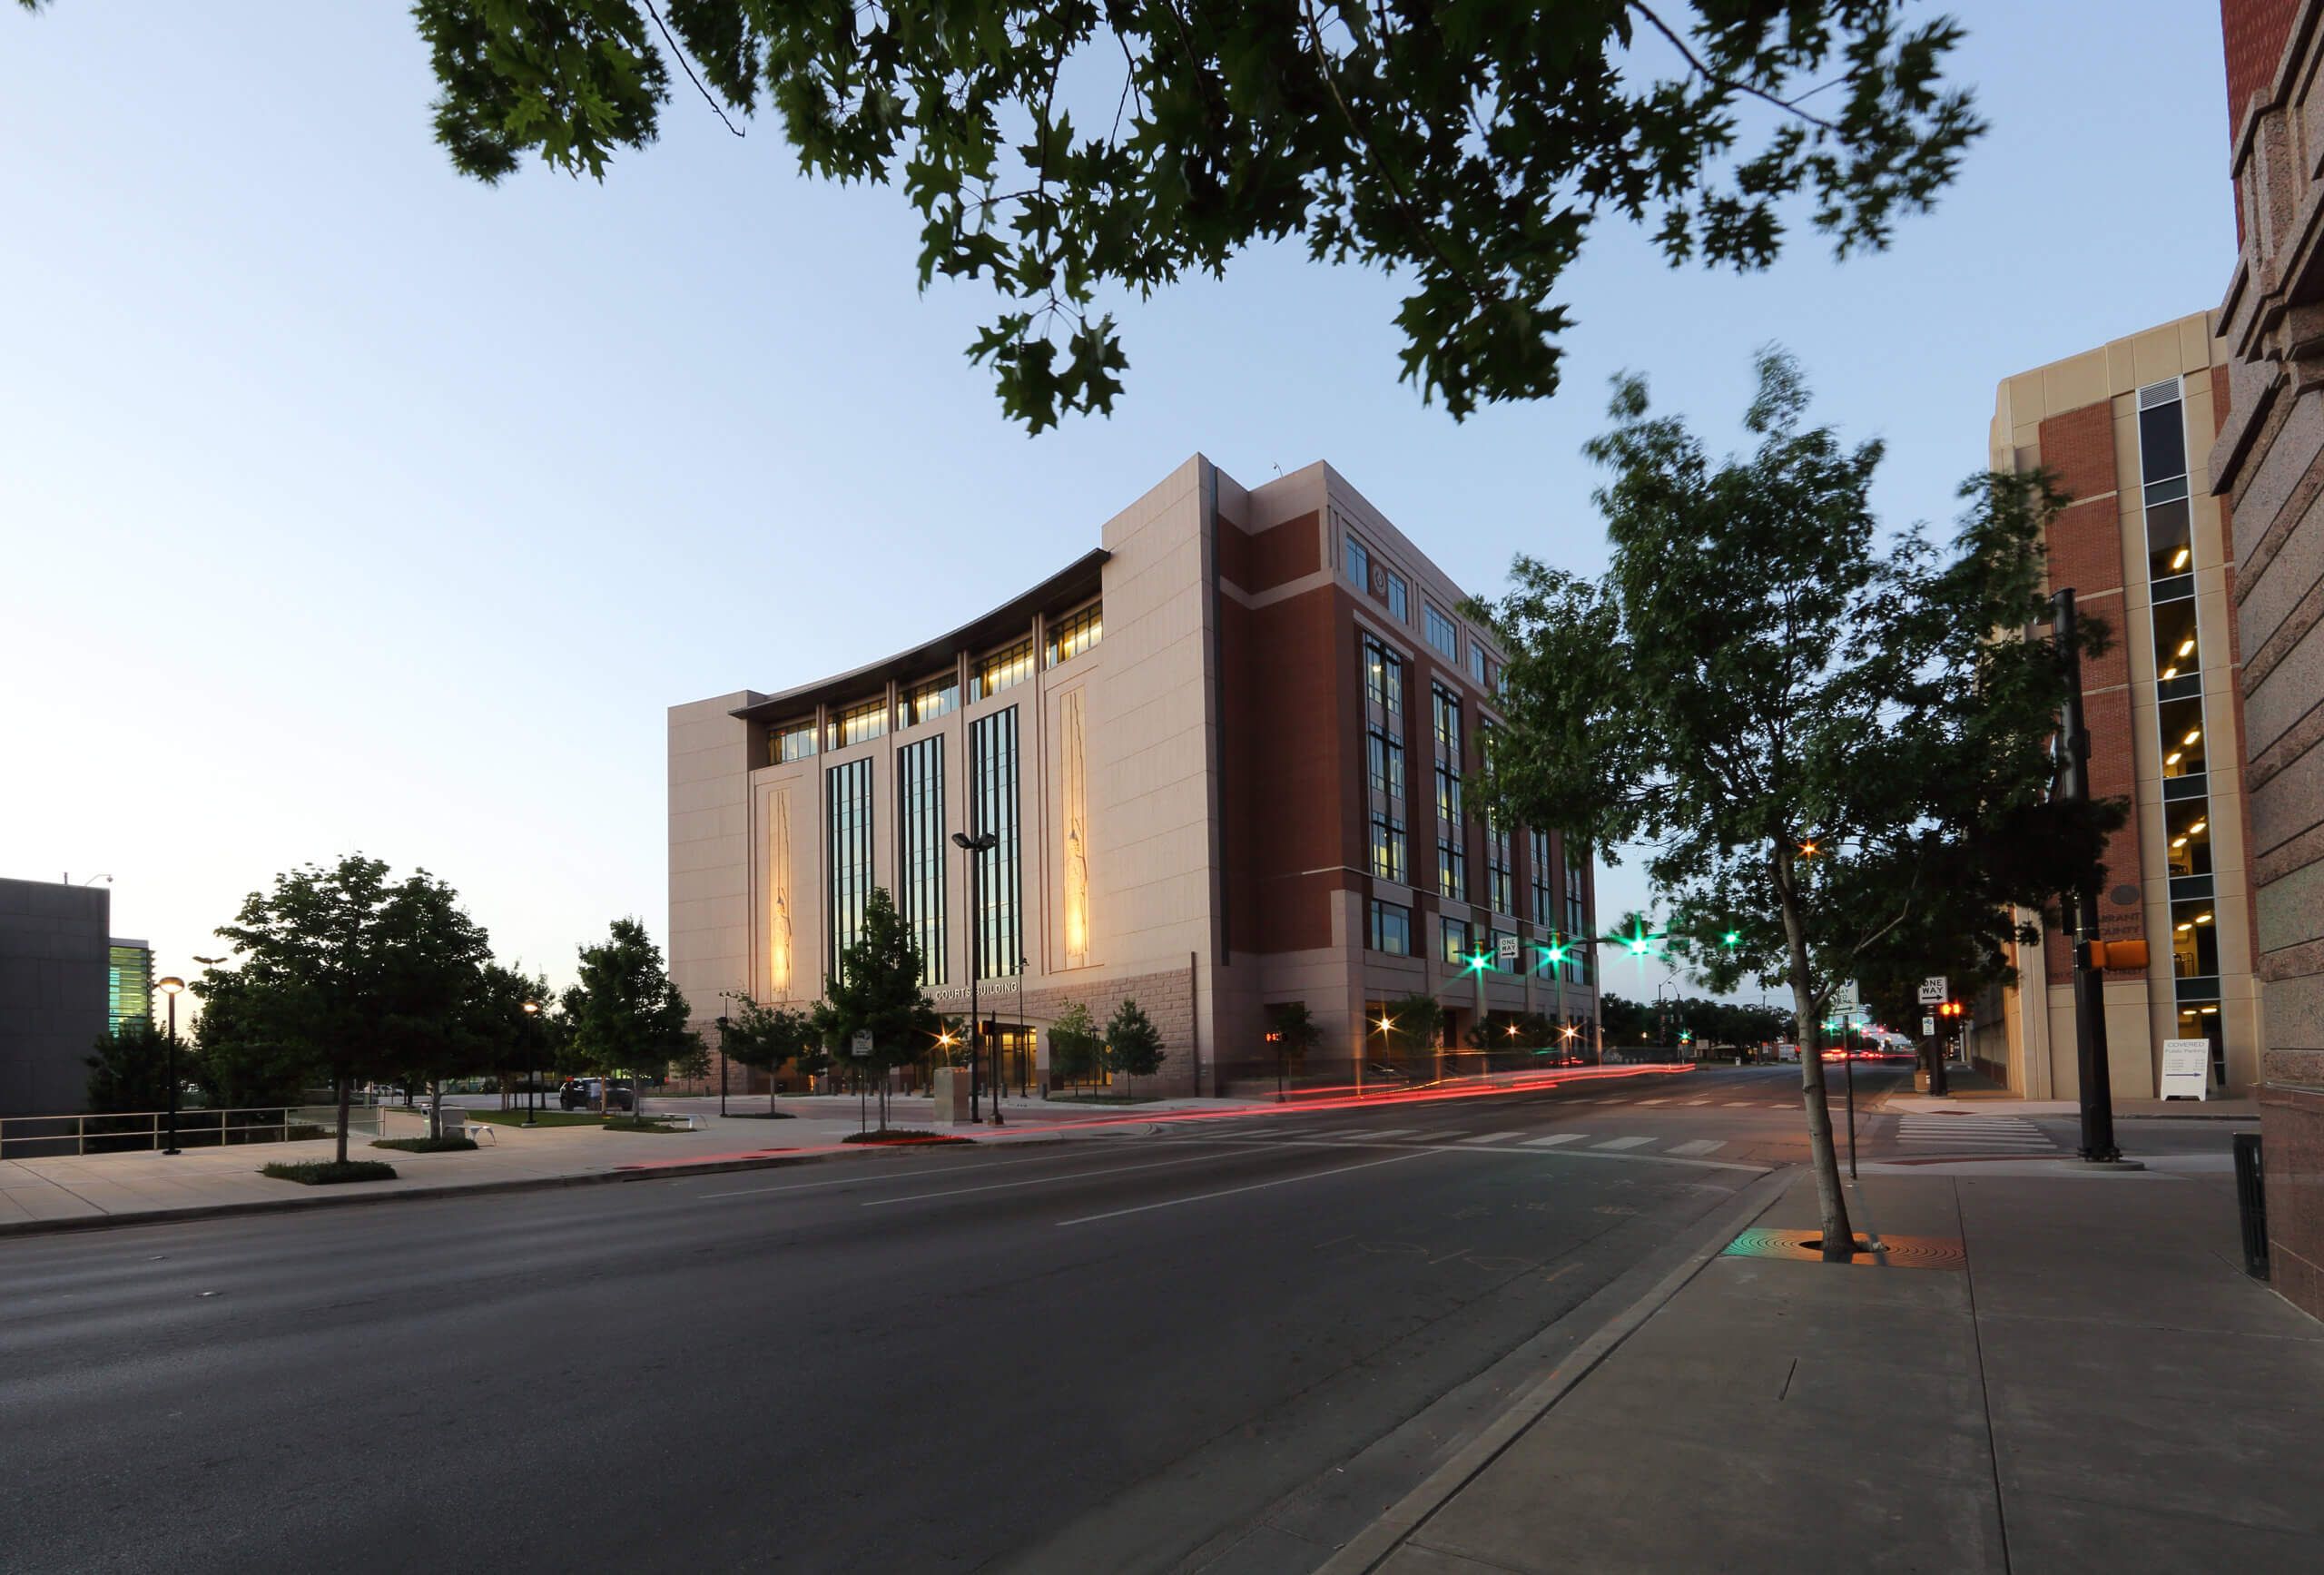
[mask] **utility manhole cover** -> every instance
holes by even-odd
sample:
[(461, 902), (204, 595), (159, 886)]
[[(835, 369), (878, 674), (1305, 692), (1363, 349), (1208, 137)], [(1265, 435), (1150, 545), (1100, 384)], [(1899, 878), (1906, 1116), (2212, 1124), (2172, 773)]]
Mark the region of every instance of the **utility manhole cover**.
[[(1904, 1268), (1965, 1269), (1966, 1256), (1958, 1238), (1882, 1235), (1876, 1249), (1867, 1237), (1857, 1237), (1858, 1250), (1847, 1261), (1852, 1264)], [(1822, 1263), (1820, 1232), (1756, 1228), (1743, 1232), (1722, 1251), (1724, 1255)]]

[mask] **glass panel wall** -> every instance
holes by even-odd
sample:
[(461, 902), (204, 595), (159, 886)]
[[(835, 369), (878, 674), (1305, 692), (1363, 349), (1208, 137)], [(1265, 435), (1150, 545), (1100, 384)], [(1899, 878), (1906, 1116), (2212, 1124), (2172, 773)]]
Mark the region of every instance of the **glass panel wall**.
[(769, 743), (770, 763), (783, 763), (812, 756), (817, 753), (815, 722), (811, 717), (781, 725), (771, 731)]
[(1032, 638), (1029, 635), (1025, 639), (984, 656), (978, 661), (972, 673), (970, 697), (972, 702), (985, 698), (1016, 685), (1033, 674), (1035, 650)]
[(1365, 785), (1372, 875), (1401, 884), (1409, 882), (1406, 819), (1407, 785), (1403, 714), (1404, 689), (1403, 657), (1368, 634), (1361, 640), (1366, 731)]
[(828, 748), (835, 750), (885, 735), (888, 730), (888, 707), (884, 696), (854, 704), (838, 712), (830, 722)]
[(1432, 685), (1432, 698), (1439, 892), (1445, 897), (1467, 899), (1462, 791), (1462, 727), (1460, 700), (1441, 685)]
[(1023, 958), (1019, 772), (1019, 707), (1013, 706), (972, 723), (969, 728), (970, 802), (969, 834), (976, 839), (990, 832), (999, 840), (993, 848), (976, 856), (975, 921), (981, 978), (1008, 977)]
[(842, 978), (842, 960), (845, 950), (861, 937), (864, 910), (873, 881), (872, 760), (866, 758), (827, 770), (827, 821), (830, 833), (827, 858), (827, 971), (832, 979)]
[(950, 714), (958, 708), (960, 694), (958, 674), (949, 673), (912, 686), (905, 691), (900, 703), (901, 725), (906, 727), (919, 725)]
[(897, 751), (899, 911), (921, 956), (921, 985), (935, 986), (947, 983), (945, 888), (947, 833), (945, 822), (944, 739), (938, 735)]
[(1054, 667), (1092, 647), (1103, 638), (1101, 604), (1093, 603), (1048, 625), (1047, 666)]

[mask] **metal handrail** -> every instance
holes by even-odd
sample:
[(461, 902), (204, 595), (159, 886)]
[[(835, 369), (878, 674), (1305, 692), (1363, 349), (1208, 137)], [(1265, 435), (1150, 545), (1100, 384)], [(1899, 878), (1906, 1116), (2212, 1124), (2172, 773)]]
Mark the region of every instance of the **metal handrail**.
[[(86, 1155), (93, 1141), (104, 1145), (99, 1152), (125, 1152), (160, 1148), (168, 1134), (168, 1111), (143, 1111), (0, 1117), (0, 1158), (62, 1157), (63, 1146), (70, 1143), (73, 1156)], [(316, 1127), (327, 1135), (336, 1133), (336, 1109), (325, 1107), (278, 1106), (271, 1107), (180, 1109), (175, 1121), (179, 1147), (224, 1147), (235, 1143), (290, 1141), (289, 1133), (295, 1127)], [(237, 1117), (274, 1117), (270, 1120), (231, 1120)]]

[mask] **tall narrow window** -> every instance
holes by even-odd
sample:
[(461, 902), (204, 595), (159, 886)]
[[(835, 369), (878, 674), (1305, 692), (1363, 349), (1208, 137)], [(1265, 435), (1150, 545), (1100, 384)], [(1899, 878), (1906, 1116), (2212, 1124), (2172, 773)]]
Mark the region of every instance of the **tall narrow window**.
[(1450, 663), (1458, 659), (1458, 629), (1452, 621), (1432, 605), (1424, 605), (1424, 625), (1427, 642)]
[(1488, 817), (1485, 827), (1486, 868), (1488, 879), (1488, 903), (1495, 913), (1514, 915), (1515, 911), (1512, 842), (1510, 832)]
[[(1569, 939), (1587, 939), (1588, 927), (1585, 916), (1584, 871), (1569, 851), (1565, 875), (1566, 895), (1566, 932)], [(1571, 982), (1590, 983), (1591, 948), (1580, 945), (1572, 950), (1568, 966), (1568, 978)]]
[(1347, 578), (1360, 591), (1368, 590), (1370, 582), (1369, 572), (1369, 555), (1363, 542), (1352, 532), (1343, 531), (1344, 568)]
[(1439, 893), (1445, 897), (1465, 901), (1467, 894), (1465, 858), (1465, 817), (1462, 790), (1462, 742), (1461, 702), (1443, 685), (1432, 685), (1432, 699)]
[(1402, 884), (1410, 881), (1406, 836), (1406, 767), (1403, 731), (1403, 665), (1402, 656), (1368, 634), (1362, 640), (1366, 730), (1365, 788), (1369, 832), (1369, 863), (1373, 876)]
[(1392, 615), (1401, 623), (1408, 618), (1408, 593), (1406, 582), (1402, 576), (1392, 569), (1385, 572), (1387, 606)]
[(1551, 865), (1550, 834), (1544, 832), (1533, 831), (1529, 833), (1529, 869), (1531, 891), (1531, 919), (1538, 928), (1555, 929), (1559, 923), (1555, 887), (1555, 873)]
[(1019, 774), (1019, 707), (1013, 706), (971, 723), (969, 731), (970, 792), (969, 835), (977, 839), (990, 832), (998, 839), (995, 847), (976, 856), (976, 922), (980, 978), (1009, 975), (1023, 956)]
[(946, 940), (944, 738), (932, 737), (897, 751), (899, 910), (921, 959), (921, 982), (927, 987), (947, 982)]
[(827, 770), (827, 970), (832, 979), (842, 979), (843, 954), (862, 936), (864, 910), (873, 881), (873, 762), (867, 758)]
[(1469, 921), (1447, 917), (1440, 920), (1441, 932), (1442, 960), (1448, 963), (1465, 964), (1472, 951), (1473, 931)]

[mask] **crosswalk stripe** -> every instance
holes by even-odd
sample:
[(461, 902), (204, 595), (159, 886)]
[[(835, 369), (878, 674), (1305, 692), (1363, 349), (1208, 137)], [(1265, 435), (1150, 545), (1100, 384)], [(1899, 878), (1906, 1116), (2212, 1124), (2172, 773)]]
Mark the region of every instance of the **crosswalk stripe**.
[(2044, 1138), (1990, 1137), (1964, 1137), (1955, 1138), (1928, 1137), (1906, 1137), (1899, 1140), (1903, 1143), (1924, 1147), (1948, 1147), (2052, 1148), (2055, 1146)]
[(1676, 1156), (1700, 1156), (1709, 1154), (1726, 1147), (1725, 1140), (1699, 1139), (1679, 1144), (1670, 1147), (1668, 1152)]
[(1502, 1142), (1520, 1136), (1519, 1132), (1514, 1129), (1472, 1135), (1462, 1139), (1462, 1143), (1477, 1145)]
[(1593, 1145), (1593, 1148), (1602, 1151), (1626, 1149), (1641, 1146), (1652, 1140), (1648, 1137), (1623, 1137), (1610, 1139)]
[(1527, 1139), (1520, 1146), (1543, 1147), (1579, 1141), (1591, 1135), (1578, 1133), (1561, 1133)]

